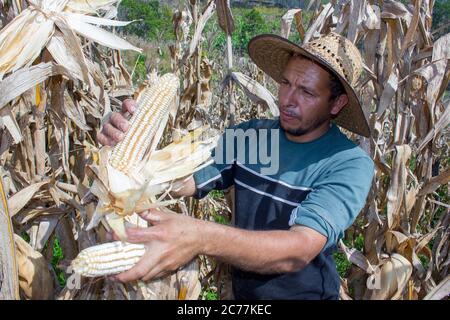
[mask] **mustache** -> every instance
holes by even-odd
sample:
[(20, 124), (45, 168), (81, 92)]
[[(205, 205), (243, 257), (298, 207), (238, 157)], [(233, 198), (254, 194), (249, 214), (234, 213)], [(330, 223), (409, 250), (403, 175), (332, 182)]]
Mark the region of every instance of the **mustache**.
[(296, 107), (285, 106), (287, 107), (281, 107), (280, 110), (282, 112), (288, 115), (288, 116), (295, 117), (299, 117), (300, 115), (300, 113), (294, 108)]

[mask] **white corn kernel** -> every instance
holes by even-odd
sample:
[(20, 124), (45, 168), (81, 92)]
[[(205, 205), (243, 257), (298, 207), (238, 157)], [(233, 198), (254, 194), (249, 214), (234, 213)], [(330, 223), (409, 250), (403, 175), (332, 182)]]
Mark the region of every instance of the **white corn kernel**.
[(136, 112), (130, 120), (130, 128), (126, 133), (124, 139), (114, 147), (110, 160), (110, 164), (116, 169), (128, 174), (143, 158), (152, 141), (155, 134), (157, 132), (163, 118), (167, 116), (172, 102), (178, 92), (179, 81), (178, 77), (171, 73), (167, 73), (160, 78), (154, 85), (144, 91), (137, 100), (138, 107)]
[(96, 277), (117, 274), (131, 269), (141, 258), (145, 252), (145, 246), (142, 244), (133, 244), (120, 241), (116, 241), (94, 246), (82, 250), (72, 262), (73, 272), (88, 277)]

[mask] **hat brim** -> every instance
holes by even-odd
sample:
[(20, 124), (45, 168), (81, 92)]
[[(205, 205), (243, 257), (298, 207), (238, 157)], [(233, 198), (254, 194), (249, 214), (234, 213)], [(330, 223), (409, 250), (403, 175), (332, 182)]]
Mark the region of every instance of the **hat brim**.
[(283, 72), (289, 60), (293, 54), (299, 54), (305, 56), (321, 65), (334, 74), (340, 80), (349, 99), (348, 103), (332, 121), (345, 129), (366, 137), (370, 137), (370, 130), (359, 100), (357, 94), (349, 83), (339, 73), (335, 72), (331, 65), (321, 58), (290, 41), (280, 36), (269, 34), (264, 34), (252, 38), (248, 46), (248, 52), (251, 58), (257, 66), (274, 79), (278, 84), (281, 81)]

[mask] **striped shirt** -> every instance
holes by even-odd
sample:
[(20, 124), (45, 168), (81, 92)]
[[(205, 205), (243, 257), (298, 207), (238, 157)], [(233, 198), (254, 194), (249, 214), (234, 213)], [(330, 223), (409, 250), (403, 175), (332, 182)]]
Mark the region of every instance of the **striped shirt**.
[(265, 275), (234, 269), (233, 276), (234, 297), (252, 299), (337, 299), (339, 290), (339, 279), (332, 255), (338, 240), (343, 237), (345, 230), (353, 223), (364, 204), (371, 185), (374, 169), (374, 163), (365, 152), (351, 141), (333, 123), (327, 133), (315, 140), (305, 143), (298, 143), (288, 140), (278, 120), (263, 120), (255, 119), (226, 130), (213, 154), (216, 162), (193, 174), (197, 189), (196, 198), (204, 197), (211, 189), (224, 190), (235, 185), (235, 223), (237, 227), (249, 230), (287, 230), (293, 225), (302, 225), (313, 229), (327, 237), (327, 242), (321, 253), (305, 268), (297, 272), (287, 274)]

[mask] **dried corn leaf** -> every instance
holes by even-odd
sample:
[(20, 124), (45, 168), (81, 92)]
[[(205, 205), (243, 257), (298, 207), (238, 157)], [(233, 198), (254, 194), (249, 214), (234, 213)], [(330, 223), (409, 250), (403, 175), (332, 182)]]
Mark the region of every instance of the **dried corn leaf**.
[(368, 3), (367, 3), (365, 7), (365, 16), (362, 22), (365, 28), (371, 30), (378, 30), (382, 27), (380, 25), (381, 21), (381, 17), (380, 8), (376, 5), (372, 5)]
[(77, 33), (95, 42), (113, 49), (122, 50), (132, 50), (141, 53), (143, 50), (131, 44), (127, 41), (103, 29), (82, 21), (75, 18), (71, 15), (67, 15), (65, 19), (70, 27)]
[(406, 50), (413, 42), (414, 37), (418, 34), (416, 33), (420, 18), (420, 9), (422, 2), (422, 0), (415, 0), (414, 7), (414, 11), (411, 23), (408, 27), (408, 30), (403, 40), (400, 52), (400, 56), (404, 56), (403, 55)]
[(398, 249), (399, 245), (400, 245), (409, 240), (409, 238), (404, 234), (400, 232), (391, 230), (386, 233), (386, 248), (388, 253), (391, 253)]
[(366, 10), (366, 6), (368, 6), (367, 0), (350, 0), (350, 10), (349, 23), (347, 37), (351, 42), (355, 42), (357, 38), (360, 27), (364, 19)]
[(438, 285), (423, 298), (425, 300), (442, 300), (450, 295), (450, 275), (447, 275)]
[(23, 93), (41, 83), (51, 76), (62, 74), (69, 78), (72, 78), (69, 71), (63, 67), (50, 62), (48, 63), (42, 63), (28, 68), (24, 68), (12, 74), (0, 82), (0, 108), (2, 108), (8, 103), (19, 96)]
[(305, 43), (309, 42), (312, 38), (316, 37), (321, 31), (326, 21), (334, 11), (334, 10), (331, 3), (327, 3), (323, 8), (319, 15), (316, 19), (314, 19), (312, 24), (308, 29), (305, 35), (304, 39), (304, 43)]
[(406, 169), (406, 163), (409, 159), (411, 155), (411, 149), (409, 145), (403, 145), (399, 146), (395, 146), (394, 151), (392, 172), (391, 173), (391, 184), (388, 190), (386, 198), (387, 198), (387, 214), (389, 230), (395, 228), (395, 223), (399, 217), (400, 211), (404, 198), (406, 187), (407, 172)]
[(448, 64), (448, 59), (450, 59), (450, 33), (440, 38), (434, 43), (433, 48), (432, 61), (436, 61), (433, 70), (433, 78), (429, 81), (426, 94), (428, 103), (432, 111), (436, 102), (439, 98), (439, 94), (441, 91), (441, 87), (445, 74), (446, 69)]
[(68, 27), (64, 29), (65, 25), (61, 23), (59, 27), (61, 30), (65, 30), (66, 34), (65, 35), (59, 31), (56, 31), (54, 35), (46, 46), (55, 61), (66, 68), (77, 78), (92, 86), (89, 76), (89, 71), (79, 41)]
[(302, 41), (303, 41), (305, 34), (305, 30), (304, 30), (302, 12), (300, 11), (294, 15), (295, 19), (296, 27), (298, 33), (301, 40)]
[(2, 199), (0, 207), (0, 283), (0, 300), (8, 300), (19, 299), (19, 289), (18, 268), (17, 264), (13, 228), (11, 221), (6, 194), (3, 182), (3, 168), (1, 167), (0, 173), (2, 173), (0, 177), (0, 191)]
[(74, 99), (73, 95), (70, 95), (66, 92), (64, 96), (64, 107), (63, 111), (67, 116), (70, 119), (82, 130), (85, 131), (89, 131), (93, 129), (87, 125), (85, 115), (82, 110)]
[(373, 300), (400, 299), (403, 293), (403, 291), (412, 273), (412, 264), (405, 258), (399, 254), (393, 253), (390, 258), (384, 261), (380, 269), (378, 269), (375, 276), (379, 281), (379, 288), (375, 289), (369, 289), (366, 291), (365, 298)]
[(43, 186), (49, 182), (38, 182), (40, 183), (35, 183), (23, 189), (16, 193), (9, 199), (8, 200), (9, 208), (10, 208), (9, 212), (11, 217), (15, 216), (18, 213), (24, 208), (33, 197), (39, 189)]
[(227, 35), (231, 35), (233, 32), (235, 27), (231, 9), (230, 2), (229, 0), (217, 0), (215, 1), (216, 5), (217, 9), (216, 8), (218, 19), (219, 25), (222, 29)]
[(64, 9), (64, 11), (71, 12), (83, 13), (88, 14), (97, 14), (98, 12), (97, 11), (101, 9), (106, 9), (112, 5), (118, 2), (120, 0), (88, 0), (90, 1), (82, 0), (70, 0)]
[(349, 261), (357, 266), (369, 274), (373, 274), (375, 271), (375, 269), (367, 259), (364, 255), (364, 254), (357, 250), (353, 248), (349, 248), (344, 244), (342, 240), (339, 241), (339, 246), (343, 251), (348, 261)]
[(2, 51), (0, 58), (0, 81), (6, 73), (17, 71), (19, 68), (30, 66), (40, 54), (42, 49), (50, 38), (54, 30), (54, 21), (45, 18), (41, 12), (27, 8), (18, 16), (0, 31), (0, 48)]
[(394, 265), (394, 269), (396, 274), (397, 290), (391, 299), (396, 300), (400, 299), (403, 295), (403, 291), (405, 288), (411, 276), (412, 272), (412, 266), (410, 262), (406, 258), (399, 254), (392, 254), (391, 259)]
[(289, 10), (282, 16), (281, 21), (281, 36), (287, 39), (289, 38), (292, 22), (294, 18), (295, 15), (299, 13), (301, 15), (302, 10), (300, 9), (293, 9)]
[(383, 1), (382, 6), (382, 18), (387, 19), (393, 19), (402, 18), (409, 24), (411, 20), (412, 16), (411, 14), (405, 6), (404, 4), (399, 1), (387, 0), (389, 1)]
[(450, 182), (450, 167), (443, 172), (437, 176), (433, 177), (423, 185), (421, 189), (420, 188), (419, 196), (423, 196), (432, 192), (433, 192), (442, 185), (444, 185)]
[(11, 111), (11, 107), (5, 107), (1, 109), (0, 110), (0, 129), (2, 129), (6, 128), (11, 136), (12, 138), (12, 144), (16, 144), (20, 143), (23, 139), (19, 125), (17, 123), (16, 119), (12, 113)]
[(200, 18), (198, 20), (194, 34), (189, 46), (189, 49), (185, 54), (182, 60), (182, 64), (184, 64), (194, 53), (197, 48), (200, 41), (202, 37), (202, 34), (208, 20), (212, 17), (214, 10), (215, 6), (215, 2), (211, 0), (207, 5), (207, 6)]
[(17, 256), (20, 288), (22, 293), (26, 299), (41, 300), (48, 299), (52, 299), (54, 294), (53, 279), (49, 269), (49, 265), (45, 258), (40, 253), (36, 251), (25, 241), (17, 235), (14, 235), (14, 238), (17, 250)]
[(394, 70), (390, 75), (386, 84), (384, 87), (377, 110), (378, 118), (380, 118), (386, 110), (387, 109), (388, 109), (391, 104), (395, 94), (397, 92), (398, 86), (398, 76), (396, 70)]
[(276, 100), (270, 91), (269, 91), (255, 80), (250, 78), (246, 75), (239, 72), (232, 72), (231, 75), (233, 79), (237, 82), (244, 91), (249, 98), (254, 102), (258, 104), (262, 104), (269, 109), (272, 116), (275, 117), (279, 115), (278, 105)]
[(129, 21), (122, 21), (114, 20), (103, 18), (86, 15), (77, 13), (64, 13), (61, 15), (67, 18), (77, 20), (86, 23), (98, 25), (103, 26), (126, 26), (131, 23), (136, 21), (137, 20)]

